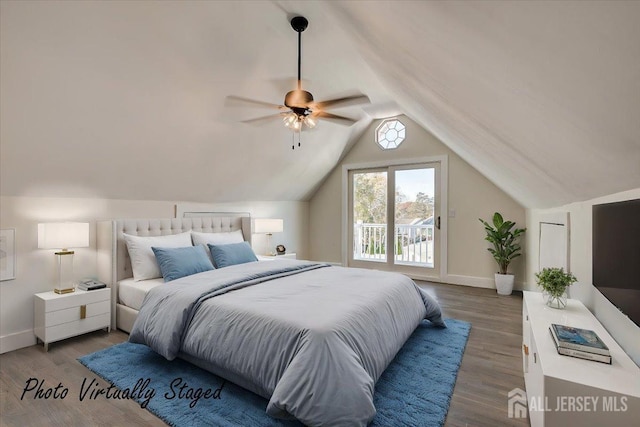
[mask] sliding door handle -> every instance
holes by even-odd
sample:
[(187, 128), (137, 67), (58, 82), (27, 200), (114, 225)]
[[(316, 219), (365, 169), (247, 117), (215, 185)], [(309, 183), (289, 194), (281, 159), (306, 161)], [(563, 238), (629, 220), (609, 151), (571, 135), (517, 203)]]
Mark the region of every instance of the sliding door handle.
[(441, 228), (441, 218), (439, 215), (436, 220), (436, 221), (435, 225), (438, 230), (442, 229)]

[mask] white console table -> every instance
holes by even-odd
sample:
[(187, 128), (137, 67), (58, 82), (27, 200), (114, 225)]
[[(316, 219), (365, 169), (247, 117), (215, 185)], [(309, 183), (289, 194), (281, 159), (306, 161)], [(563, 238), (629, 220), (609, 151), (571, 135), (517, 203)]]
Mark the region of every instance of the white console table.
[[(525, 291), (523, 301), (523, 365), (531, 427), (548, 426), (605, 426), (609, 427), (638, 425), (640, 418), (640, 368), (635, 364), (585, 306), (578, 300), (569, 300), (566, 308), (561, 310), (550, 308), (544, 304), (541, 293)], [(549, 331), (551, 322), (595, 331), (609, 348), (612, 358), (611, 365), (558, 354)]]

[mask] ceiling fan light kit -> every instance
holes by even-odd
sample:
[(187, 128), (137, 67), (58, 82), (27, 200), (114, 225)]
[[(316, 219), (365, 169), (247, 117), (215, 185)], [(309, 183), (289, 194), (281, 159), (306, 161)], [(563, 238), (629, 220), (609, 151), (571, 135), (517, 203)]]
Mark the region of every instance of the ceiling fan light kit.
[[(302, 33), (308, 26), (308, 20), (302, 16), (295, 16), (290, 22), (292, 27), (298, 34), (298, 61), (297, 88), (286, 93), (283, 106), (236, 96), (228, 96), (227, 100), (258, 106), (279, 109), (281, 112), (268, 116), (242, 121), (246, 123), (253, 123), (280, 117), (286, 127), (298, 134), (298, 146), (300, 146), (300, 133), (304, 128), (313, 129), (318, 123), (318, 117), (345, 125), (350, 125), (356, 122), (355, 119), (326, 112), (326, 108), (367, 103), (371, 102), (366, 95), (360, 94), (333, 99), (325, 101), (315, 102), (312, 94), (301, 87), (301, 39)], [(296, 148), (294, 143), (291, 148)]]

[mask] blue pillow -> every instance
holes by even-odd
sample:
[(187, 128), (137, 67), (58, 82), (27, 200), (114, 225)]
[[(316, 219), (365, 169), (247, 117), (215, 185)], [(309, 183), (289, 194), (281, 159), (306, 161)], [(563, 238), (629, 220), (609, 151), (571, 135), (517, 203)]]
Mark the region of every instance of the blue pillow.
[(233, 265), (257, 261), (257, 258), (248, 242), (240, 242), (242, 243), (237, 243), (221, 245), (214, 245), (208, 244), (209, 249), (210, 249), (214, 264), (217, 268), (221, 268)]
[(200, 245), (194, 246), (175, 248), (165, 248), (151, 247), (154, 253), (161, 272), (165, 282), (167, 282), (186, 276), (214, 269), (204, 247)]

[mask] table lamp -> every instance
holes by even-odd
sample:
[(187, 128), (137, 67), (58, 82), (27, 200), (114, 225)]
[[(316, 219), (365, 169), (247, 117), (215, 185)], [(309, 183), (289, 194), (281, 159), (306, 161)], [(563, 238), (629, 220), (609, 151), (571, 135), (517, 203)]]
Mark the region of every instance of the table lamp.
[(89, 246), (89, 223), (67, 222), (62, 223), (44, 223), (38, 224), (38, 248), (45, 249), (61, 249), (55, 253), (57, 260), (57, 283), (54, 292), (61, 294), (75, 291), (75, 284), (73, 274), (73, 259), (74, 251), (68, 248), (80, 248)]
[(272, 256), (274, 253), (271, 248), (271, 237), (273, 233), (279, 232), (283, 232), (283, 219), (276, 219), (256, 218), (254, 221), (254, 228), (253, 232), (257, 234), (267, 234), (266, 251), (266, 255)]

